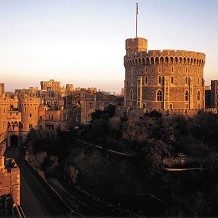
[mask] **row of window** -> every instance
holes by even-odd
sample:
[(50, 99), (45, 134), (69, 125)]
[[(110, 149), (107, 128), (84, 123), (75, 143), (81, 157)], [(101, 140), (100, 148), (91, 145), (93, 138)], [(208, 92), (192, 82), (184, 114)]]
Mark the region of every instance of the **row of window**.
[(164, 64), (164, 63), (168, 64), (168, 63), (172, 64), (176, 63), (185, 64), (192, 64), (200, 66), (200, 65), (204, 65), (204, 60), (200, 59), (193, 58), (189, 58), (183, 57), (185, 58), (179, 57), (154, 57), (156, 58), (152, 57), (151, 58), (147, 57), (148, 58), (139, 58), (125, 61), (125, 64), (128, 66), (141, 65), (141, 64), (145, 65), (150, 64)]
[[(162, 72), (162, 68), (160, 67), (157, 68), (159, 74), (160, 73)], [(145, 73), (148, 73), (148, 67), (143, 68), (145, 69)], [(188, 73), (188, 67), (185, 67), (185, 73)], [(171, 73), (175, 72), (174, 71), (174, 67), (171, 67)], [(198, 73), (202, 72), (203, 74), (203, 70), (198, 69)], [(133, 68), (131, 71), (131, 74), (133, 74)]]
[[(23, 129), (23, 124), (19, 122), (18, 124), (16, 121), (13, 123), (12, 122), (13, 128), (14, 130), (14, 125), (18, 125), (19, 124), (20, 129)], [(5, 129), (9, 127), (10, 123), (8, 121), (8, 124), (5, 120), (3, 123), (3, 129)], [(29, 129), (33, 128), (33, 125), (31, 124), (29, 124)]]
[(38, 104), (24, 104), (26, 103), (22, 104), (24, 103), (20, 104), (20, 106), (38, 106)]
[[(159, 101), (163, 101), (163, 92), (162, 90), (158, 90), (156, 96), (156, 100)], [(189, 101), (189, 92), (187, 89), (184, 94), (184, 99), (185, 101)], [(197, 101), (200, 101), (200, 92), (198, 89), (197, 94), (197, 98), (196, 96)], [(130, 100), (133, 100), (133, 91), (131, 88), (130, 93)]]
[[(147, 85), (149, 81), (148, 82), (148, 77), (146, 76), (144, 77), (142, 77), (142, 85)], [(158, 84), (164, 84), (164, 77), (160, 76), (158, 76)], [(189, 77), (185, 77), (185, 83), (186, 85), (190, 85), (190, 79)], [(170, 79), (170, 83), (173, 84), (174, 84), (174, 76), (171, 76)], [(200, 85), (201, 78), (199, 76), (198, 79), (198, 85)], [(204, 80), (202, 78), (202, 85), (205, 85), (203, 84), (204, 82)], [(131, 85), (133, 81), (131, 77)]]

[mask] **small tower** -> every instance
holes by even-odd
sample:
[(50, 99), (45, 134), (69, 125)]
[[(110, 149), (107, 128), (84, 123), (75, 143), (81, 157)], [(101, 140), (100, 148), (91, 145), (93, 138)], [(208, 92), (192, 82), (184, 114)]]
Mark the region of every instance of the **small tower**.
[(34, 97), (25, 96), (22, 98), (20, 98), (20, 107), (21, 115), (20, 132), (22, 137), (23, 137), (22, 141), (24, 141), (27, 134), (30, 130), (32, 128), (38, 129), (39, 112), (40, 98)]
[(5, 90), (4, 92), (4, 83), (0, 83), (0, 97), (4, 94)]
[(126, 44), (125, 49), (126, 47), (126, 55), (134, 54), (138, 52), (143, 52), (143, 51), (147, 52), (147, 40), (144, 38), (128, 38), (130, 39), (126, 39)]

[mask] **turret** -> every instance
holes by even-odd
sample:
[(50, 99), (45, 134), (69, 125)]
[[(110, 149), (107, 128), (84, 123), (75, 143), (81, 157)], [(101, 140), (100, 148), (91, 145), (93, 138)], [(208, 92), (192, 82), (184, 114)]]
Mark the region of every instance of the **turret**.
[(143, 38), (128, 38), (130, 39), (126, 39), (126, 55), (134, 54), (138, 52), (143, 52), (143, 51), (147, 52), (147, 39)]

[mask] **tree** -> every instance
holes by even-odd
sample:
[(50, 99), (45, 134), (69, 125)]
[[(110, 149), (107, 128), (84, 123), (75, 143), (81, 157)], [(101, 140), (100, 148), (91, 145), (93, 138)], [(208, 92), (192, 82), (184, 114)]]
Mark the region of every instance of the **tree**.
[(32, 130), (31, 128), (27, 135), (26, 142), (25, 140), (24, 146), (29, 148), (34, 146), (35, 142), (38, 138), (38, 133), (36, 129), (32, 128)]
[(152, 170), (156, 170), (160, 168), (160, 166), (162, 166), (164, 157), (170, 156), (172, 148), (161, 140), (149, 139), (144, 145), (142, 149), (142, 150), (144, 157), (146, 167)]

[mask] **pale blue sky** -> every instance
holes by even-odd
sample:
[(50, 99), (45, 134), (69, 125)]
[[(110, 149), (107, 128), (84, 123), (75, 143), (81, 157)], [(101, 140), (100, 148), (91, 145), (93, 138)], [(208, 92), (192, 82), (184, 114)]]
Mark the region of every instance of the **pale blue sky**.
[[(52, 79), (60, 81), (62, 85), (72, 83), (77, 87), (96, 87), (105, 90), (119, 92), (123, 85), (124, 75), (123, 57), (125, 53), (125, 39), (135, 37), (135, 6), (136, 0), (85, 0), (81, 1), (69, 0), (0, 0), (0, 68), (1, 82), (6, 83), (6, 90), (13, 90), (17, 88), (26, 88), (30, 86), (39, 86), (40, 81)], [(206, 64), (204, 74), (207, 85), (211, 79), (218, 79), (218, 9), (218, 0), (138, 0), (139, 6), (139, 21), (138, 36), (147, 38), (149, 50), (158, 49), (177, 49), (198, 51), (206, 54)]]

